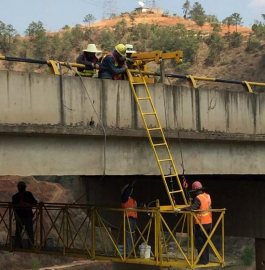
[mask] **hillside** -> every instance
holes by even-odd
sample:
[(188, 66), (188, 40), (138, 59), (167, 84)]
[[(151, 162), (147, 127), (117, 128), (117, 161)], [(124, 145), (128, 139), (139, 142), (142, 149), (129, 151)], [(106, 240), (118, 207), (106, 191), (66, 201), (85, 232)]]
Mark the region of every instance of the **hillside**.
[[(74, 62), (77, 56), (88, 43), (94, 43), (106, 51), (111, 51), (117, 43), (132, 43), (137, 51), (151, 51), (156, 50), (171, 51), (182, 50), (184, 53), (184, 60), (183, 64), (177, 67), (169, 61), (166, 65), (166, 72), (171, 73), (187, 74), (244, 81), (252, 81), (265, 82), (265, 73), (260, 71), (265, 67), (264, 45), (265, 47), (264, 36), (259, 36), (249, 28), (241, 26), (237, 26), (237, 33), (235, 26), (220, 25), (220, 29), (216, 32), (208, 22), (202, 27), (197, 26), (195, 22), (179, 17), (168, 16), (168, 17), (155, 14), (133, 15), (126, 14), (117, 18), (106, 20), (83, 26), (77, 25), (73, 28), (67, 28), (56, 33), (46, 33), (43, 27), (36, 30), (35, 35), (25, 38), (15, 39), (9, 48), (8, 54), (0, 50), (0, 54), (39, 59), (53, 59), (64, 61)], [(47, 67), (31, 64), (13, 63), (1, 61), (0, 66), (1, 69), (36, 72), (48, 72)], [(244, 90), (241, 86), (223, 84), (199, 82), (198, 84), (205, 88), (226, 89), (237, 89)], [(175, 84), (187, 84), (187, 82), (171, 79), (166, 83)], [(157, 71), (158, 67), (155, 65), (150, 65), (150, 70)], [(64, 74), (73, 75), (69, 70), (64, 70)]]

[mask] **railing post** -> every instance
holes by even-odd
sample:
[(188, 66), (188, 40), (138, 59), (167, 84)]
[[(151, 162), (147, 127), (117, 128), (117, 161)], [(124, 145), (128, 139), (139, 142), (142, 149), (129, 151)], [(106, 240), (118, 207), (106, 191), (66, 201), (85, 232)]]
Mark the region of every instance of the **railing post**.
[(63, 207), (63, 211), (62, 224), (62, 230), (63, 236), (62, 234), (63, 244), (63, 256), (65, 256), (66, 252), (65, 236), (65, 214), (67, 219), (68, 218), (67, 213), (68, 215), (67, 211), (68, 213), (67, 209), (68, 211), (68, 206), (65, 207)]
[(157, 261), (158, 265), (162, 267), (163, 265), (162, 249), (161, 234), (161, 225), (162, 227), (161, 220), (161, 216), (159, 200), (157, 200), (156, 205), (157, 209), (156, 211), (156, 215), (155, 220), (156, 218), (156, 226), (157, 246), (157, 253), (158, 251), (157, 258), (158, 258)]
[(191, 268), (194, 269), (194, 236), (193, 221), (193, 216), (194, 214), (195, 213), (191, 212), (190, 217), (190, 234), (191, 238), (190, 236), (191, 246)]
[(39, 208), (40, 214), (39, 212), (40, 218), (40, 245), (39, 250), (44, 246), (43, 239), (43, 206), (44, 206), (43, 202), (40, 202), (39, 204)]
[(225, 258), (225, 227), (224, 229), (225, 223), (224, 219), (224, 215), (223, 213), (222, 220), (222, 257), (223, 263), (222, 261), (222, 266), (224, 266)]
[(123, 243), (124, 253), (123, 251), (124, 255), (123, 253), (124, 260), (126, 260), (126, 239), (127, 241), (126, 236), (126, 219), (127, 213), (125, 209), (123, 212)]
[(96, 255), (96, 251), (95, 253), (96, 248), (95, 233), (95, 207), (92, 207), (91, 210), (92, 218), (91, 237), (91, 247), (92, 251), (91, 249), (92, 258), (95, 259)]
[(12, 234), (12, 208), (13, 208), (11, 203), (8, 204), (9, 218), (9, 232), (10, 246), (10, 250), (8, 251), (12, 252), (13, 250), (13, 245), (12, 241), (13, 243)]

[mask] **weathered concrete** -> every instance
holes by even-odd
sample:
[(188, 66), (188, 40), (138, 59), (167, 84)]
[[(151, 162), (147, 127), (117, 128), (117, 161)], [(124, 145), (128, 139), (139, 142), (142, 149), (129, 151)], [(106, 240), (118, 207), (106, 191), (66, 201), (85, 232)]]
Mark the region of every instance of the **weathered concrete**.
[[(110, 175), (159, 174), (153, 155), (146, 136), (140, 116), (127, 81), (119, 82), (84, 78), (86, 90), (78, 77), (61, 76), (15, 72), (0, 71), (0, 146), (0, 174), (41, 175), (65, 174), (70, 175), (100, 175), (104, 173), (104, 140), (102, 128), (97, 115), (101, 118), (107, 134), (105, 173)], [(253, 94), (238, 92), (200, 90), (184, 87), (173, 87), (167, 86), (165, 94), (160, 84), (150, 85), (150, 89), (162, 126), (169, 128), (165, 133), (169, 140), (173, 155), (180, 171), (180, 157), (178, 139), (178, 134), (183, 140), (183, 149), (187, 174), (265, 174), (265, 167), (262, 163), (265, 157), (264, 140), (265, 118), (261, 116), (265, 113), (265, 94)], [(154, 120), (151, 115), (148, 122), (148, 126), (154, 126)], [(138, 88), (139, 95), (144, 97), (143, 88)], [(146, 112), (151, 111), (147, 106), (142, 106)], [(167, 119), (164, 115), (167, 110)]]

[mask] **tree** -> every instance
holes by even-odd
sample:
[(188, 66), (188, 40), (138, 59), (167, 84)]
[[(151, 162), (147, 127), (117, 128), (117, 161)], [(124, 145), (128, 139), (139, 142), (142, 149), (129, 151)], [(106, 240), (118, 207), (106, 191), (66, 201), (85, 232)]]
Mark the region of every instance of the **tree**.
[(28, 37), (32, 37), (35, 36), (37, 32), (42, 31), (46, 32), (42, 22), (40, 21), (36, 22), (34, 22), (30, 23), (28, 27), (25, 31), (25, 35), (30, 36)]
[(237, 29), (238, 25), (242, 25), (243, 21), (242, 23), (242, 18), (239, 13), (234, 13), (231, 15), (232, 25), (235, 25), (236, 27), (236, 31), (237, 33)]
[(196, 24), (201, 27), (205, 24), (206, 20), (206, 16), (205, 11), (201, 5), (197, 2), (195, 2), (192, 8), (189, 13), (191, 20), (195, 21)]
[(228, 29), (228, 32), (230, 32), (230, 27), (233, 23), (233, 20), (231, 16), (227, 17), (222, 21), (222, 23), (227, 25)]
[(219, 21), (216, 15), (214, 15), (208, 14), (210, 15), (206, 15), (206, 22), (209, 22), (210, 24), (219, 23)]
[(6, 25), (6, 24), (1, 21), (0, 22), (0, 50), (4, 53), (12, 52), (15, 46), (16, 42), (17, 31), (15, 30), (11, 24)]
[(187, 19), (187, 16), (190, 10), (191, 4), (190, 6), (190, 1), (189, 0), (185, 0), (187, 1), (183, 4), (182, 9), (184, 14), (183, 18), (184, 16), (184, 19)]
[(92, 21), (92, 23), (97, 19), (91, 14), (87, 14), (84, 18), (83, 22), (85, 23), (89, 23), (89, 26)]
[(265, 19), (265, 14), (261, 14), (261, 15), (263, 19), (264, 21)]

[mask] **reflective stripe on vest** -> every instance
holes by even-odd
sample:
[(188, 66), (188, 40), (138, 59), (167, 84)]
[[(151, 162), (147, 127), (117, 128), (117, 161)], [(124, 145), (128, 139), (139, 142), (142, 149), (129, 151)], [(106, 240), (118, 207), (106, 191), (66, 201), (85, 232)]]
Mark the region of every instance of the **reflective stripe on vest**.
[[(200, 194), (196, 197), (200, 200), (201, 204), (200, 208), (197, 210), (202, 210), (202, 211), (197, 213), (196, 215), (198, 219), (201, 223), (202, 224), (211, 224), (212, 222), (212, 214), (210, 211), (206, 211), (209, 210), (211, 207), (211, 199), (209, 194), (205, 193), (201, 194)], [(194, 222), (197, 224), (198, 222), (195, 220)]]
[(95, 73), (96, 75), (96, 71), (94, 70), (84, 70), (81, 72), (82, 71), (77, 71), (77, 73), (81, 76), (88, 77), (92, 77)]
[[(122, 208), (135, 208), (137, 207), (137, 203), (134, 199), (133, 200), (130, 196), (128, 200), (126, 203), (122, 203)], [(137, 212), (133, 211), (127, 211), (128, 218), (129, 217), (137, 218)]]
[[(101, 63), (103, 63), (103, 62), (106, 57), (106, 56), (110, 56), (114, 59), (114, 63), (115, 67), (119, 68), (118, 67), (118, 64), (119, 66), (118, 62), (115, 57), (112, 53), (109, 53), (105, 55), (102, 57)], [(123, 74), (114, 74), (116, 75), (112, 75), (115, 81), (116, 80), (120, 80), (120, 79), (122, 75)]]

